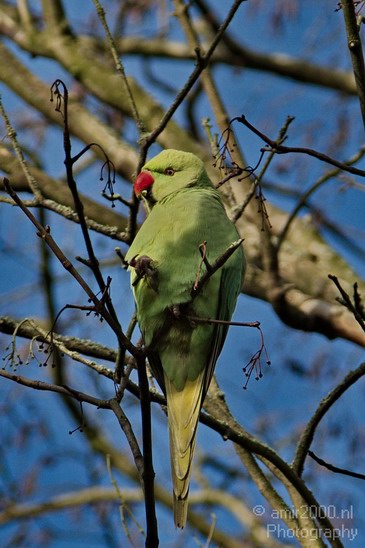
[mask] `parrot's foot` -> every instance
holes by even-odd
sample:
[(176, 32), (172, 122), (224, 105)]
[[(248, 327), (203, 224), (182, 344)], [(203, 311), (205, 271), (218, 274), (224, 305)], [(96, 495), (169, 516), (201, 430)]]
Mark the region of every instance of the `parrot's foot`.
[(182, 313), (181, 306), (180, 304), (176, 304), (171, 306), (170, 310), (172, 314), (175, 319), (181, 319)]
[(183, 322), (184, 321), (187, 326), (193, 329), (198, 325), (191, 316), (192, 312), (190, 305), (190, 303), (181, 303), (177, 304), (171, 306), (169, 310), (174, 320), (179, 320), (177, 321)]
[(158, 279), (158, 271), (154, 262), (151, 258), (145, 255), (133, 257), (129, 263), (130, 266), (135, 269), (137, 276), (132, 285), (135, 286), (141, 279), (145, 279), (146, 283), (151, 289), (157, 293), (158, 291), (159, 280)]

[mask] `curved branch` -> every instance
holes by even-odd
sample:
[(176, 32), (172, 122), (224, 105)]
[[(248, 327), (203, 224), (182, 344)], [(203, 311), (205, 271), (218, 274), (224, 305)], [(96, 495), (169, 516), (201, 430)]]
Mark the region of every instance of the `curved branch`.
[(322, 466), (335, 473), (344, 475), (352, 477), (358, 479), (365, 480), (365, 474), (359, 473), (349, 470), (337, 467), (325, 461), (317, 456), (313, 451), (309, 450), (308, 455), (319, 464)]
[(317, 428), (321, 420), (339, 398), (360, 378), (365, 375), (365, 363), (363, 363), (355, 371), (350, 371), (340, 383), (322, 399), (317, 409), (308, 423), (299, 440), (295, 457), (292, 465), (293, 469), (300, 476), (303, 472), (305, 460), (314, 437)]
[[(298, 494), (309, 508), (316, 509), (314, 515), (320, 528), (332, 530), (333, 526), (323, 510), (300, 476), (270, 447), (258, 440), (244, 429), (235, 419), (230, 412), (224, 398), (215, 396), (213, 405), (209, 406), (210, 415), (201, 414), (201, 418), (203, 423), (208, 425), (222, 435), (224, 439), (228, 439), (234, 442), (245, 451), (248, 451), (258, 456), (267, 467), (267, 460), (272, 466), (269, 467), (271, 471), (278, 470), (278, 476), (282, 481), (281, 474), (285, 480)], [(273, 488), (269, 489), (262, 494), (269, 497), (275, 496), (276, 500), (278, 496)], [(283, 515), (287, 519), (295, 518), (290, 513), (286, 515), (284, 510)], [(288, 526), (295, 529), (295, 523)], [(283, 506), (279, 502), (279, 507)], [(337, 546), (342, 546), (340, 542)]]

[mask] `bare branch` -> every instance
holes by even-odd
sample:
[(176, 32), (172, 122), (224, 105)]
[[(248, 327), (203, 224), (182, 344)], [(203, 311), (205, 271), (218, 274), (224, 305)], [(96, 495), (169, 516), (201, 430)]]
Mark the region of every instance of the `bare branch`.
[(199, 279), (195, 281), (190, 293), (193, 300), (199, 293), (202, 289), (204, 285), (214, 273), (218, 271), (227, 261), (231, 256), (242, 244), (244, 240), (242, 238), (234, 242), (233, 242), (221, 256), (216, 259), (214, 263), (210, 266)]
[(365, 171), (351, 166), (346, 163), (340, 162), (322, 153), (312, 149), (303, 147), (289, 147), (279, 144), (271, 139), (250, 123), (244, 115), (234, 118), (233, 118), (230, 123), (237, 121), (243, 124), (270, 146), (270, 148), (261, 149), (269, 152), (274, 152), (278, 154), (297, 153), (305, 154), (336, 167), (343, 171), (345, 171), (365, 178)]
[(88, 403), (102, 409), (110, 409), (110, 404), (109, 400), (102, 400), (67, 386), (60, 386), (38, 380), (34, 380), (18, 375), (10, 373), (7, 371), (0, 369), (0, 376), (7, 379), (27, 387), (37, 390), (55, 392), (65, 396), (70, 397), (80, 402)]
[(358, 22), (356, 17), (354, 1), (352, 0), (342, 0), (341, 4), (344, 17), (348, 43), (353, 69), (360, 106), (364, 128), (365, 130), (365, 66), (360, 35)]
[(116, 46), (105, 17), (105, 12), (99, 1), (100, 0), (93, 0), (98, 16), (106, 35), (109, 46), (115, 65), (117, 73), (120, 75), (122, 84), (129, 101), (132, 114), (138, 129), (141, 134), (146, 131), (145, 127), (140, 117), (136, 103), (130, 86), (129, 85), (126, 73), (123, 65), (117, 53)]
[(38, 235), (42, 237), (62, 265), (76, 280), (83, 289), (89, 298), (94, 304), (96, 308), (107, 322), (117, 336), (119, 343), (124, 346), (134, 355), (140, 354), (140, 351), (135, 347), (130, 342), (121, 330), (120, 326), (108, 312), (82, 277), (62, 251), (52, 237), (50, 233), (50, 229), (44, 228), (33, 215), (28, 208), (25, 207), (22, 201), (12, 188), (8, 180), (4, 177), (4, 186), (6, 190), (15, 202), (22, 210), (38, 230)]
[(319, 464), (324, 467), (333, 472), (336, 473), (349, 476), (358, 479), (365, 480), (365, 474), (363, 474), (337, 467), (325, 461), (317, 456), (314, 452), (309, 450), (308, 455)]
[(339, 398), (360, 378), (365, 375), (365, 363), (363, 363), (355, 370), (349, 372), (341, 382), (322, 399), (318, 407), (308, 423), (299, 440), (295, 457), (293, 463), (293, 468), (300, 476), (303, 472), (306, 457), (318, 426), (321, 420)]
[(51, 87), (52, 96), (55, 94), (58, 105), (55, 109), (61, 111), (63, 105), (62, 113), (64, 124), (63, 136), (65, 157), (65, 165), (68, 185), (73, 197), (75, 209), (77, 213), (86, 247), (88, 255), (88, 261), (86, 264), (90, 267), (92, 271), (104, 298), (104, 302), (115, 324), (120, 325), (110, 297), (108, 289), (100, 269), (98, 261), (95, 254), (85, 218), (83, 202), (80, 198), (76, 182), (73, 175), (73, 165), (84, 151), (74, 157), (71, 154), (71, 141), (68, 120), (68, 90), (64, 83), (60, 80), (56, 80)]
[(359, 295), (357, 291), (357, 284), (354, 285), (354, 304), (351, 300), (349, 296), (343, 288), (340, 283), (337, 277), (331, 274), (327, 276), (334, 282), (341, 295), (342, 299), (341, 303), (353, 314), (356, 320), (361, 327), (365, 333), (365, 317), (363, 308), (361, 304), (361, 300)]
[(164, 129), (171, 118), (201, 74), (204, 71), (208, 64), (210, 59), (218, 45), (223, 35), (241, 4), (247, 0), (235, 0), (230, 9), (224, 21), (221, 25), (216, 34), (205, 55), (201, 55), (197, 56), (197, 63), (195, 68), (167, 111), (166, 111), (159, 124), (144, 140), (144, 146), (148, 146), (154, 142), (158, 136)]
[[(304, 206), (308, 205), (308, 199), (320, 188), (327, 182), (341, 173), (342, 169), (337, 168), (326, 173), (322, 176), (306, 191), (302, 193), (298, 202), (289, 216), (278, 238), (276, 245), (277, 250), (279, 250), (294, 220), (297, 216), (299, 212)], [(365, 153), (365, 148), (362, 148), (361, 150), (346, 162), (346, 165), (350, 166), (355, 163), (363, 157)]]
[(0, 112), (4, 120), (6, 127), (7, 131), (7, 135), (11, 142), (21, 167), (23, 171), (29, 185), (34, 195), (36, 200), (40, 200), (42, 196), (37, 182), (33, 176), (30, 172), (26, 162), (21, 148), (18, 142), (15, 130), (11, 124), (3, 105), (2, 100), (0, 95)]

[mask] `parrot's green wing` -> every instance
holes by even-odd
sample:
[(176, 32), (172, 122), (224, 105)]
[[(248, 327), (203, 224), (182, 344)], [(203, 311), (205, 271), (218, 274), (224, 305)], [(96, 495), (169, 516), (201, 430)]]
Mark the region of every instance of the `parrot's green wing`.
[[(234, 266), (229, 266), (221, 268), (221, 278), (219, 296), (219, 304), (218, 308), (217, 319), (225, 321), (230, 321), (235, 308), (237, 298), (241, 288), (242, 282), (242, 270), (238, 267), (240, 263), (240, 258)], [(214, 331), (210, 354), (210, 358), (206, 370), (204, 382), (204, 398), (208, 390), (211, 379), (213, 375), (216, 363), (224, 344), (229, 327), (229, 325), (221, 324), (216, 324)], [(242, 250), (236, 250), (238, 256), (242, 256)]]

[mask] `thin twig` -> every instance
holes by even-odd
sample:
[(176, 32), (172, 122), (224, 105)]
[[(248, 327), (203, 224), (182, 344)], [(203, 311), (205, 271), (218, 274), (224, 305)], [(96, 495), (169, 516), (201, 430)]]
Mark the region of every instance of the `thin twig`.
[(221, 320), (209, 318), (205, 318), (188, 315), (187, 315), (183, 317), (193, 322), (205, 324), (218, 324), (232, 326), (244, 327), (248, 327), (259, 328), (260, 326), (260, 322), (256, 321), (252, 322), (238, 322)]
[(363, 474), (337, 467), (325, 461), (317, 456), (313, 451), (309, 450), (308, 455), (319, 464), (324, 467), (333, 472), (340, 474), (345, 475), (359, 479), (364, 480), (365, 480), (365, 474)]
[[(90, 267), (98, 284), (100, 290), (105, 297), (105, 304), (115, 323), (119, 324), (118, 318), (113, 305), (102, 274), (99, 267), (99, 262), (95, 254), (85, 218), (84, 207), (79, 195), (76, 182), (73, 175), (73, 166), (83, 153), (87, 151), (92, 145), (85, 147), (80, 153), (73, 157), (71, 153), (71, 141), (68, 120), (68, 90), (63, 81), (58, 79), (53, 84), (51, 88), (53, 99), (53, 93), (55, 94), (57, 103), (56, 110), (62, 113), (64, 124), (63, 136), (65, 157), (64, 161), (65, 165), (68, 185), (72, 195), (76, 212), (78, 217), (88, 255), (88, 263), (83, 263)], [(62, 104), (63, 100), (63, 110), (61, 110)], [(59, 89), (62, 88), (62, 93)]]
[[(145, 533), (127, 504), (125, 500), (124, 494), (119, 487), (118, 483), (114, 476), (112, 468), (111, 457), (109, 453), (106, 456), (107, 469), (109, 474), (110, 480), (115, 490), (115, 494), (116, 494), (120, 502), (120, 513), (122, 525), (127, 538), (132, 548), (136, 548), (132, 538), (129, 528), (129, 519), (135, 524), (140, 534), (145, 538)], [(127, 522), (125, 514), (128, 513), (128, 524)]]
[(322, 399), (315, 412), (307, 424), (305, 429), (302, 434), (297, 445), (296, 454), (292, 466), (293, 470), (300, 476), (302, 475), (304, 467), (305, 460), (314, 437), (317, 428), (321, 420), (339, 398), (360, 378), (365, 375), (365, 363), (363, 363), (355, 370), (349, 372), (341, 382)]
[(103, 400), (77, 390), (67, 386), (61, 386), (37, 380), (29, 379), (19, 375), (10, 373), (0, 368), (0, 376), (7, 379), (22, 385), (36, 390), (56, 392), (64, 396), (70, 397), (80, 402), (88, 403), (102, 409), (110, 409), (110, 404), (109, 400)]
[(230, 123), (237, 121), (243, 124), (255, 134), (268, 144), (270, 148), (261, 149), (268, 152), (274, 151), (278, 154), (297, 153), (306, 154), (319, 160), (334, 166), (344, 171), (363, 177), (365, 177), (365, 171), (348, 165), (349, 164), (340, 162), (316, 150), (304, 147), (289, 147), (277, 144), (276, 142), (268, 137), (249, 122), (243, 114), (242, 116), (233, 118)]
[(22, 201), (12, 188), (8, 179), (4, 177), (4, 186), (6, 191), (21, 209), (37, 229), (37, 235), (42, 238), (52, 251), (62, 265), (76, 280), (83, 289), (89, 298), (94, 304), (97, 310), (102, 316), (115, 333), (120, 344), (125, 346), (132, 355), (140, 355), (141, 351), (134, 346), (127, 338), (122, 331), (120, 326), (105, 308), (86, 282), (75, 268), (69, 259), (65, 255), (51, 236), (49, 227), (45, 228), (41, 225), (28, 208), (24, 206)]
[[(271, 163), (276, 153), (272, 152), (268, 157), (259, 173), (254, 180), (249, 193), (242, 204), (236, 208), (232, 221), (236, 222), (245, 210), (247, 206), (254, 196), (260, 200), (260, 209), (262, 213), (262, 229), (263, 231), (268, 224), (270, 229), (271, 227), (268, 214), (266, 209), (264, 196), (262, 191), (261, 182)], [(286, 139), (288, 127), (294, 119), (294, 117), (288, 116), (284, 124), (280, 130), (277, 140), (276, 139), (277, 144), (282, 144)], [(252, 172), (254, 172), (256, 168), (253, 168)], [(262, 158), (260, 158), (259, 164)]]
[(164, 129), (169, 121), (172, 117), (187, 95), (192, 87), (198, 79), (200, 75), (208, 65), (209, 61), (231, 21), (241, 4), (248, 0), (235, 0), (228, 13), (226, 18), (220, 26), (205, 55), (199, 55), (196, 66), (185, 84), (179, 92), (171, 105), (162, 118), (159, 124), (144, 140), (144, 145), (148, 145), (152, 144)]
[[(285, 224), (279, 236), (277, 241), (276, 246), (278, 252), (293, 222), (297, 216), (299, 212), (304, 206), (308, 205), (308, 200), (320, 187), (331, 179), (337, 176), (342, 170), (341, 168), (337, 168), (332, 170), (325, 174), (316, 181), (308, 190), (301, 194), (300, 198), (297, 203), (292, 212), (287, 219)], [(363, 157), (365, 153), (365, 148), (363, 148), (345, 163), (350, 166), (355, 163)]]
[(31, 173), (26, 162), (21, 148), (18, 142), (15, 130), (11, 124), (3, 105), (2, 100), (0, 94), (0, 112), (4, 120), (6, 127), (7, 131), (7, 135), (11, 142), (14, 150), (29, 186), (34, 195), (36, 201), (42, 200), (42, 194), (40, 190), (39, 186), (36, 180)]
[(243, 240), (242, 238), (234, 242), (233, 242), (221, 256), (210, 266), (199, 279), (195, 281), (190, 293), (193, 300), (199, 294), (202, 289), (204, 285), (214, 273), (222, 267), (236, 250), (242, 245)]
[(132, 115), (138, 129), (141, 134), (146, 131), (144, 124), (140, 117), (136, 103), (134, 99), (132, 91), (130, 87), (124, 67), (117, 52), (116, 46), (105, 17), (105, 12), (99, 1), (100, 0), (93, 0), (99, 19), (104, 29), (112, 56), (116, 67), (117, 72), (121, 77), (122, 83), (131, 108)]
[[(351, 312), (358, 323), (365, 333), (365, 324), (364, 319), (359, 311), (356, 306), (352, 302), (349, 296), (346, 292), (342, 287), (337, 277), (333, 275), (329, 274), (328, 276), (331, 281), (335, 284), (339, 291), (343, 300), (344, 301), (340, 303), (345, 305), (347, 309)], [(358, 294), (355, 290), (355, 296)]]

